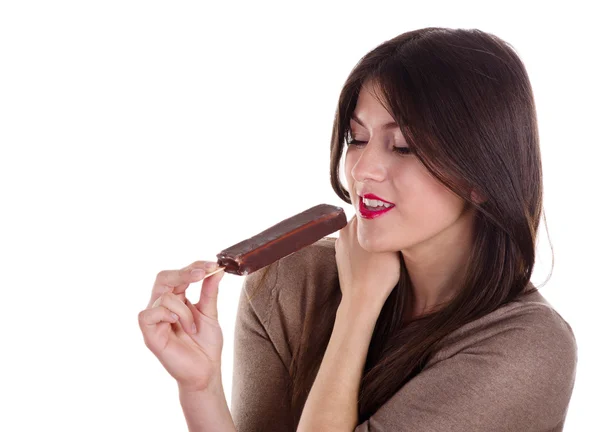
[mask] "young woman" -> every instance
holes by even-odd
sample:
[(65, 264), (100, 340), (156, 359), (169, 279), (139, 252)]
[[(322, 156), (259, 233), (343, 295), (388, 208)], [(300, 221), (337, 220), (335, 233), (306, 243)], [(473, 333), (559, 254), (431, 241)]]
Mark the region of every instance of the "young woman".
[[(574, 384), (578, 348), (571, 328), (529, 281), (535, 261), (536, 238), (542, 210), (542, 172), (534, 99), (526, 70), (515, 51), (498, 37), (478, 30), (425, 28), (388, 40), (363, 57), (351, 72), (340, 95), (331, 142), (331, 178), (334, 191), (357, 210), (337, 239), (326, 238), (246, 277), (240, 299), (235, 335), (232, 415), (228, 410), (221, 382), (220, 362), (223, 340), (217, 317), (217, 292), (222, 273), (204, 279), (199, 303), (191, 304), (184, 296), (189, 283), (201, 280), (216, 263), (196, 262), (180, 270), (159, 272), (147, 309), (138, 316), (146, 344), (178, 382), (181, 404), (191, 431), (561, 431)], [(342, 159), (347, 189), (340, 183), (339, 172)]]

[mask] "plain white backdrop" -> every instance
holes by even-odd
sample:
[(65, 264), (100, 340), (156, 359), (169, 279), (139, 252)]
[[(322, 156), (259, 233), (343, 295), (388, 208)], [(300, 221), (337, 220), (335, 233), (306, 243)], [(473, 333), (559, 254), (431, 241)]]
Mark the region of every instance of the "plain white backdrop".
[[(360, 57), (383, 41), (409, 30), (430, 26), (479, 29), (496, 34), (514, 46), (528, 69), (537, 104), (543, 161), (546, 215), (555, 258), (554, 274), (540, 290), (575, 330), (579, 351), (577, 377), (565, 431), (600, 430), (597, 418), (599, 301), (598, 162), (599, 150), (597, 52), (599, 39), (591, 1), (547, 2), (326, 2), (61, 1), (6, 0), (0, 3), (0, 59), (1, 303), (0, 430), (123, 431), (186, 430), (175, 383), (144, 344), (136, 314), (146, 306), (155, 276), (160, 270), (181, 268), (196, 260), (212, 259), (223, 249), (313, 205), (327, 203), (343, 206), (350, 218), (354, 211), (334, 194), (329, 184), (329, 142), (336, 103), (343, 82)], [(227, 274), (220, 285), (219, 313), (225, 341), (222, 372), (226, 395), (230, 402), (234, 323), (243, 278)], [(538, 286), (550, 275), (551, 251), (542, 220), (533, 282)], [(199, 283), (187, 295), (192, 300), (199, 298)]]

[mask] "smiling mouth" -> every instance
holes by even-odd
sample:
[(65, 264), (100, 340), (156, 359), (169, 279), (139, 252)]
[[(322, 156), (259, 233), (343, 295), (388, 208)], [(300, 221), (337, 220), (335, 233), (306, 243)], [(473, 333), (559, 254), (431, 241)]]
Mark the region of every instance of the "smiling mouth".
[(395, 205), (385, 202), (385, 204), (381, 206), (382, 202), (374, 206), (368, 204), (374, 204), (370, 199), (363, 199), (363, 197), (359, 197), (359, 212), (362, 217), (366, 219), (373, 219), (377, 217), (381, 216), (386, 213), (393, 209)]

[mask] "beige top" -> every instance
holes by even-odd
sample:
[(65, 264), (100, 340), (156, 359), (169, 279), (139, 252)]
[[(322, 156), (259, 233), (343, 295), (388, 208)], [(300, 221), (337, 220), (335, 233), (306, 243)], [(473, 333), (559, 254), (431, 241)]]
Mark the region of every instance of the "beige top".
[[(577, 345), (571, 327), (552, 307), (539, 292), (534, 292), (458, 329), (447, 336), (442, 346), (430, 359), (423, 370), (400, 389), (370, 418), (356, 427), (356, 431), (464, 432), (469, 431), (562, 431), (574, 383), (577, 360)], [(331, 290), (339, 290), (333, 238), (325, 238), (271, 265), (270, 272), (262, 269), (246, 277), (241, 294), (235, 329), (233, 383), (231, 405), (232, 415), (238, 432), (296, 431), (293, 413), (302, 407), (292, 407), (284, 391), (290, 380), (290, 363), (303, 331), (310, 335), (310, 329), (302, 329), (306, 318), (319, 313), (314, 301)], [(265, 285), (256, 293), (256, 284), (266, 274)]]

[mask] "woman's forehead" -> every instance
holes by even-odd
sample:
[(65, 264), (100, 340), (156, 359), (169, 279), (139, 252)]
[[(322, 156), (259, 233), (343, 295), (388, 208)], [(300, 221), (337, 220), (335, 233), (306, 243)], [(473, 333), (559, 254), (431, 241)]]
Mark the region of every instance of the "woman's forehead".
[(379, 98), (368, 87), (360, 92), (356, 106), (351, 116), (351, 120), (366, 128), (368, 124), (377, 125), (382, 124), (382, 128), (386, 129), (398, 126), (386, 108), (381, 102)]

